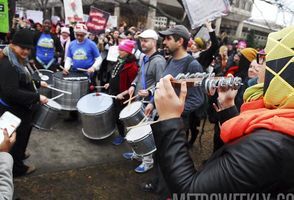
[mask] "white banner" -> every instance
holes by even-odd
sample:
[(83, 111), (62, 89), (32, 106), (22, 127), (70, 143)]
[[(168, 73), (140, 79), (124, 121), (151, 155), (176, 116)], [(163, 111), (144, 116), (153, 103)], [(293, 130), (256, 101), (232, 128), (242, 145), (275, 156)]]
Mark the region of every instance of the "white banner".
[(111, 46), (110, 48), (109, 46), (108, 56), (107, 54), (107, 59), (108, 61), (117, 62), (117, 61), (119, 54), (118, 46)]
[(230, 5), (228, 0), (209, 0), (205, 1), (201, 0), (183, 0), (184, 7), (190, 21), (191, 26), (192, 30), (204, 24), (207, 20), (212, 21), (221, 16), (226, 15), (229, 13), (230, 9)]
[(117, 27), (117, 16), (109, 16), (107, 24), (107, 28), (111, 29)]
[(41, 11), (31, 10), (27, 10), (26, 13), (26, 17), (27, 19), (31, 19), (35, 22), (33, 23), (39, 22), (37, 23), (43, 24), (43, 12)]
[(83, 13), (82, 0), (64, 0), (65, 16), (65, 23), (68, 24), (74, 22), (82, 22), (83, 20)]

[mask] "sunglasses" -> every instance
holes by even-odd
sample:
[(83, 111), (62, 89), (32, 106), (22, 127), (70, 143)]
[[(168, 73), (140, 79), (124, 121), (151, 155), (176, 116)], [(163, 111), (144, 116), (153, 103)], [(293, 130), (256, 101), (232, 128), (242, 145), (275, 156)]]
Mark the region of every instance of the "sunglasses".
[(259, 54), (258, 52), (256, 59), (257, 63), (261, 65), (264, 64), (266, 58), (266, 54)]

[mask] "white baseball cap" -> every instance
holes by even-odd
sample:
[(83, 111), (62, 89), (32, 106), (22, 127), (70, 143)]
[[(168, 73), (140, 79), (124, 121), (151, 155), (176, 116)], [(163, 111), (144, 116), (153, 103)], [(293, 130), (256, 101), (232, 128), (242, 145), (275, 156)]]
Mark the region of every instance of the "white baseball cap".
[(140, 38), (151, 39), (158, 40), (158, 34), (153, 30), (149, 29), (144, 31), (139, 35)]

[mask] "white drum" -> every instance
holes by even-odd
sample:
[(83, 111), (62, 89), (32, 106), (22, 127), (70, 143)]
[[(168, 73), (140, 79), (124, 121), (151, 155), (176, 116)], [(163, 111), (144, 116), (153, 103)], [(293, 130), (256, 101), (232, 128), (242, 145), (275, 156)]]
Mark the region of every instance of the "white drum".
[(140, 126), (132, 129), (127, 133), (126, 138), (127, 141), (131, 148), (132, 148), (133, 152), (139, 156), (144, 156), (149, 155), (156, 151), (156, 148), (152, 132), (151, 126), (150, 125), (146, 125), (144, 126)]
[(119, 117), (119, 118), (127, 128), (128, 127), (134, 126), (140, 123), (144, 118), (145, 117), (143, 103), (140, 101), (136, 101), (127, 106), (120, 112)]
[(103, 139), (109, 137), (115, 130), (115, 123), (114, 114), (113, 99), (107, 96), (101, 95), (96, 97), (96, 93), (91, 93), (86, 95), (79, 100), (77, 104), (77, 109), (81, 115), (82, 125), (82, 131), (85, 136), (90, 139)]
[(62, 108), (60, 104), (59, 104), (53, 100), (49, 100), (48, 103), (41, 106), (39, 108), (34, 117), (33, 124), (36, 128), (38, 128), (42, 130), (52, 130), (54, 125), (56, 122), (58, 118), (58, 114)]

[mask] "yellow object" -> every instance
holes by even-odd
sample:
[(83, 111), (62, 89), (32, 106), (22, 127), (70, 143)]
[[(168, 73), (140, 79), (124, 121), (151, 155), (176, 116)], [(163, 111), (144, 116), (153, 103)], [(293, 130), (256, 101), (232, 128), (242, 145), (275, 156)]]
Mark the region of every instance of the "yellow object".
[(266, 54), (266, 66), (265, 88), (264, 101), (266, 108), (272, 109), (275, 108), (294, 108), (294, 90), (293, 86), (294, 80), (294, 57), (294, 27), (292, 26), (284, 29), (280, 31), (269, 34), (265, 50)]
[(243, 98), (244, 102), (249, 102), (257, 100), (263, 97), (263, 93), (264, 83), (260, 83), (255, 85), (254, 85), (246, 89), (244, 93)]

